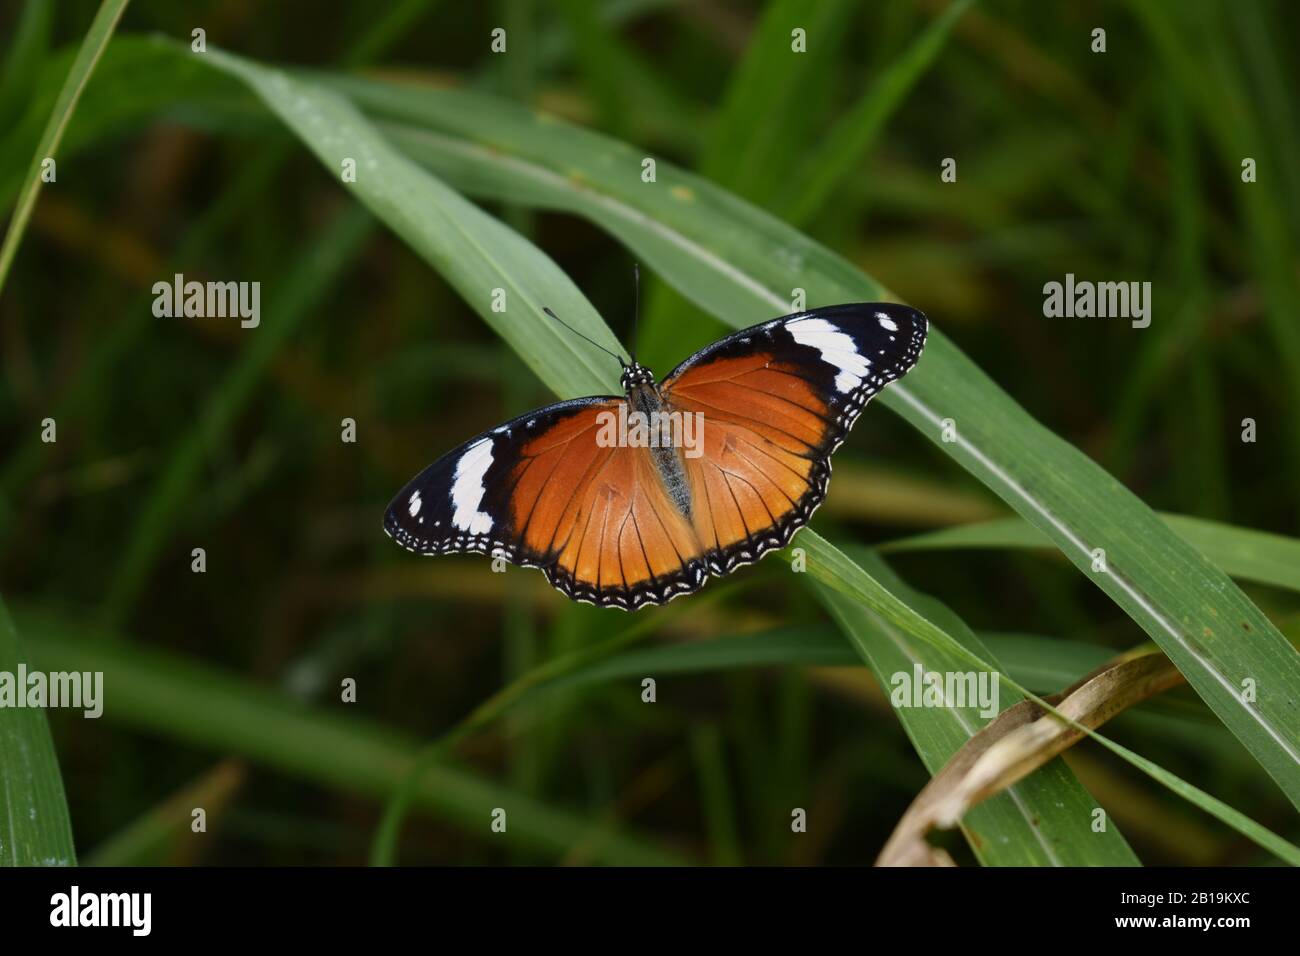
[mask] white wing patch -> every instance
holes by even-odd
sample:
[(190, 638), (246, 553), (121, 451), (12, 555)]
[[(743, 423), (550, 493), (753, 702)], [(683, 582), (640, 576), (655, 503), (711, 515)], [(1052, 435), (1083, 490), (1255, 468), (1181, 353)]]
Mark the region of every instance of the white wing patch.
[(883, 313), (877, 313), (877, 318), (880, 326), (890, 332), (895, 332), (899, 329), (897, 323), (891, 318)]
[(786, 327), (797, 343), (819, 349), (822, 360), (840, 369), (835, 378), (835, 385), (840, 392), (848, 393), (860, 386), (863, 378), (867, 374), (870, 361), (859, 353), (851, 336), (837, 329), (835, 325), (821, 318), (807, 318), (789, 322)]
[(455, 470), (455, 478), (451, 490), (451, 500), (453, 508), (452, 525), (472, 535), (483, 535), (489, 533), (493, 525), (492, 516), (479, 510), (485, 491), (483, 480), (486, 472), (493, 462), (491, 438), (484, 438), (467, 449), (457, 463)]
[(416, 517), (421, 509), (422, 501), (419, 490), (415, 490), (410, 496), (408, 504), (408, 510), (411, 517)]

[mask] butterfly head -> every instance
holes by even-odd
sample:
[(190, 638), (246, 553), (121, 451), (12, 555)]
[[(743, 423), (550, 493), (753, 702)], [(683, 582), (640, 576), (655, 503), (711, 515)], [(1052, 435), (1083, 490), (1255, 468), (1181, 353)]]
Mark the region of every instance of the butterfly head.
[(626, 392), (638, 386), (653, 385), (655, 381), (652, 371), (634, 360), (629, 364), (624, 364), (620, 382), (621, 386)]

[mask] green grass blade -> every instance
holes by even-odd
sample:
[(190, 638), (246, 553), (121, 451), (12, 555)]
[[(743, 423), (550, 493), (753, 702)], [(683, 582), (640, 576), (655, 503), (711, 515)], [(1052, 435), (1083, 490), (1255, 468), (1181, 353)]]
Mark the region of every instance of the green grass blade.
[[(76, 857), (71, 826), (59, 765), (44, 710), (39, 707), (6, 706), (0, 706), (0, 866), (33, 866), (76, 865)], [(4, 603), (0, 600), (0, 673), (16, 680), (20, 664), (26, 663), (16, 630)], [(25, 696), (26, 687), (14, 688)]]
[[(1300, 807), (1300, 657), (1258, 608), (1218, 569), (1161, 523), (1153, 511), (1085, 455), (1036, 422), (945, 337), (940, 316), (936, 318), (924, 357), (906, 380), (885, 391), (880, 399), (1046, 534), (1079, 570), (1106, 593), (1158, 643), (1220, 719)], [(481, 195), (531, 195), (539, 205), (571, 210), (608, 230), (690, 299), (736, 327), (789, 311), (791, 289), (806, 289), (809, 306), (889, 297), (885, 289), (838, 256), (780, 222), (696, 177), (659, 162), (656, 184), (639, 181), (640, 157), (631, 148), (483, 97), (346, 80), (340, 82), (371, 113), (391, 118), (384, 128), (406, 150), (465, 188)], [(1098, 547), (1105, 552), (1105, 572), (1092, 570)], [(1253, 683), (1259, 692), (1253, 701), (1245, 690)]]
[(0, 247), (0, 293), (2, 291), (43, 182), (42, 161), (55, 155), (64, 131), (85, 86), (113, 32), (129, 0), (103, 0), (78, 53), (35, 151), (11, 221), (3, 243)]
[[(1300, 540), (1270, 533), (1182, 515), (1160, 514), (1161, 519), (1177, 535), (1232, 577), (1300, 592)], [(935, 550), (983, 548), (1012, 549), (1052, 548), (1054, 543), (1037, 528), (1018, 518), (1012, 517), (947, 528), (879, 545), (883, 553)]]
[[(103, 671), (114, 700), (102, 718), (178, 743), (220, 753), (240, 755), (279, 772), (342, 791), (377, 798), (387, 797), (401, 785), (420, 751), (417, 740), (366, 720), (344, 717), (302, 704), (269, 687), (264, 688), (174, 656), (129, 644), (114, 634), (88, 630), (82, 623), (50, 611), (29, 608), (17, 618), (37, 650), (36, 663), (44, 669)], [(423, 776), (413, 804), (427, 813), (456, 824), (468, 836), (550, 857), (566, 856), (581, 846), (584, 859), (618, 865), (667, 865), (687, 862), (640, 838), (587, 820), (450, 764), (438, 764)], [(507, 832), (498, 834), (490, 830), (491, 813), (496, 806), (507, 809)]]

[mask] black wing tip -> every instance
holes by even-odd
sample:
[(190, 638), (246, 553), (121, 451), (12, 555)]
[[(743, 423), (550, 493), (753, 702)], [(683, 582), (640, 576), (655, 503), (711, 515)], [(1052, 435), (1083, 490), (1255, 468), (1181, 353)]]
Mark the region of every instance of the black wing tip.
[(928, 327), (929, 321), (926, 313), (914, 306), (905, 303), (890, 301), (876, 301), (851, 304), (848, 308), (877, 315), (883, 314), (896, 321), (901, 319), (914, 326)]
[(877, 320), (885, 318), (907, 327), (918, 342), (923, 343), (928, 333), (929, 323), (928, 315), (917, 308), (907, 304), (889, 301), (865, 301), (814, 308), (786, 317), (792, 319), (797, 318), (821, 316), (831, 319), (842, 316), (850, 316), (859, 320)]

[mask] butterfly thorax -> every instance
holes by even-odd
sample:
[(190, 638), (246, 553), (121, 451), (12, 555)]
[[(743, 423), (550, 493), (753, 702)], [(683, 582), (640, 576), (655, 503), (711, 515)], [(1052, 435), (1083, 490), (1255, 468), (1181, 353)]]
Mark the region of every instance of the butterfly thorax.
[[(691, 495), (681, 449), (673, 439), (672, 431), (665, 428), (660, 440), (647, 448), (666, 493), (683, 516), (689, 518), (691, 514)], [(635, 363), (624, 368), (621, 382), (625, 388), (630, 412), (640, 412), (652, 424), (667, 420), (667, 413), (671, 411), (650, 370)]]

